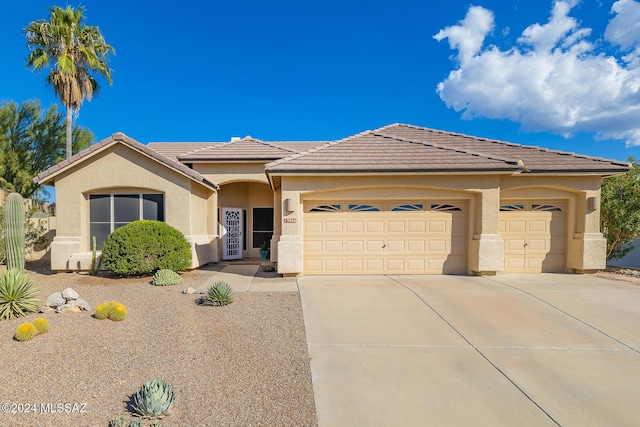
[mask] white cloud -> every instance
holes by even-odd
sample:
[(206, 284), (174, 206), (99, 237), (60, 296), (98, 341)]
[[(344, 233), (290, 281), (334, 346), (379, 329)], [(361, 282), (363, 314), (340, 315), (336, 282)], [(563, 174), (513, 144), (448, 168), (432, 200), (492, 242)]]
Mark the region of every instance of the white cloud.
[(524, 30), (516, 45), (507, 50), (502, 50), (495, 46), (484, 47), (485, 38), (494, 27), (493, 12), (478, 6), (470, 7), (467, 16), (458, 25), (447, 27), (433, 37), (438, 41), (448, 38), (450, 47), (457, 50), (458, 65), (445, 80), (438, 84), (437, 91), (448, 107), (461, 111), (464, 119), (479, 117), (494, 119), (507, 119), (521, 124), (523, 130), (550, 131), (569, 137), (576, 132), (594, 132), (599, 139), (624, 139), (628, 145), (640, 145), (640, 2), (632, 0), (620, 0), (614, 3), (611, 10), (613, 15), (605, 33), (605, 40), (613, 45), (620, 53), (620, 58), (600, 51), (587, 39), (591, 34), (591, 29), (581, 27), (578, 21), (569, 15), (577, 0), (554, 2), (549, 22), (542, 24), (535, 23)]

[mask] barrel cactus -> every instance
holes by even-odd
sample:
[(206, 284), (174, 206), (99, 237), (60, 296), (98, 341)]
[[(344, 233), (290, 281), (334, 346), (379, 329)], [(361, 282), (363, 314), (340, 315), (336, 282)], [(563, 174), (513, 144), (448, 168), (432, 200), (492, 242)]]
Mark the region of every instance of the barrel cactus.
[(49, 325), (47, 320), (43, 318), (37, 318), (32, 321), (32, 323), (40, 334), (45, 333), (49, 330)]
[(13, 269), (24, 270), (25, 264), (25, 245), (24, 238), (25, 232), (24, 227), (25, 221), (24, 202), (22, 196), (17, 193), (10, 193), (5, 200), (4, 223), (4, 237), (6, 257), (7, 269)]
[(166, 269), (161, 269), (156, 272), (151, 281), (151, 284), (157, 286), (163, 286), (178, 285), (182, 283), (183, 281), (182, 277), (176, 272), (172, 270)]
[(15, 332), (15, 336), (16, 340), (21, 341), (25, 341), (29, 340), (33, 338), (38, 334), (38, 330), (36, 328), (31, 322), (26, 322), (19, 325)]
[(204, 295), (201, 300), (202, 305), (207, 305), (220, 306), (229, 304), (233, 302), (234, 300), (233, 292), (230, 286), (225, 282), (220, 281), (209, 287)]
[(136, 392), (132, 397), (131, 401), (133, 410), (142, 417), (159, 418), (167, 414), (171, 409), (175, 399), (175, 395), (172, 386), (160, 378), (149, 381)]
[(107, 303), (102, 303), (97, 306), (95, 312), (94, 317), (101, 320), (103, 319), (107, 319), (109, 315), (110, 305)]
[(125, 306), (119, 303), (115, 302), (111, 302), (110, 304), (108, 318), (114, 321), (121, 321), (125, 319), (127, 314), (127, 310)]

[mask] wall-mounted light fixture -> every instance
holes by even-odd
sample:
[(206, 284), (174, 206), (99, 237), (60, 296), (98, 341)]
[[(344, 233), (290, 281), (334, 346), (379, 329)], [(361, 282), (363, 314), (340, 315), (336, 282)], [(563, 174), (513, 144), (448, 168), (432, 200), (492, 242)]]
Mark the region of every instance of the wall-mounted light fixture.
[(294, 206), (291, 199), (288, 198), (284, 200), (283, 206), (283, 210), (288, 213), (294, 212)]
[(587, 198), (587, 209), (590, 211), (595, 211), (598, 207), (599, 203), (598, 202), (598, 198), (594, 196)]

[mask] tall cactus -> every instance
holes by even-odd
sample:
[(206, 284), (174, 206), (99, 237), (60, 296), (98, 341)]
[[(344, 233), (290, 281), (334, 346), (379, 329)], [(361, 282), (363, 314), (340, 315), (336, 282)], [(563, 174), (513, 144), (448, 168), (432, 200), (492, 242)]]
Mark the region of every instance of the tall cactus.
[(25, 254), (24, 231), (25, 217), (23, 197), (17, 193), (12, 193), (7, 196), (5, 201), (4, 224), (6, 259), (7, 268), (10, 269), (14, 268), (20, 270), (24, 270), (25, 264)]

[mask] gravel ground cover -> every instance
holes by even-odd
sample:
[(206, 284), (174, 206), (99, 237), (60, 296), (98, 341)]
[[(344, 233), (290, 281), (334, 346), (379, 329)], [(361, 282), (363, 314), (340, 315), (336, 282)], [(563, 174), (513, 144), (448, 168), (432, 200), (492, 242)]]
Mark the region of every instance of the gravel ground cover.
[[(0, 380), (1, 426), (106, 426), (113, 417), (122, 416), (129, 421), (134, 418), (127, 409), (129, 398), (147, 381), (159, 376), (173, 385), (177, 397), (172, 413), (162, 420), (163, 426), (317, 426), (302, 310), (299, 295), (294, 292), (273, 292), (235, 293), (235, 303), (221, 307), (208, 307), (195, 304), (198, 295), (185, 295), (180, 292), (187, 285), (198, 289), (215, 271), (204, 269), (184, 273), (184, 285), (157, 288), (149, 284), (150, 277), (135, 279), (120, 279), (73, 273), (53, 273), (34, 263), (28, 268), (40, 291), (40, 299), (44, 302), (49, 294), (70, 286), (91, 304), (93, 311), (73, 314), (42, 313), (0, 322), (0, 354), (3, 370)], [(50, 323), (50, 331), (27, 342), (16, 342), (12, 337), (17, 326), (36, 317), (45, 317)], [(128, 315), (125, 321), (96, 320), (92, 315), (97, 304), (116, 300), (127, 307)]]

